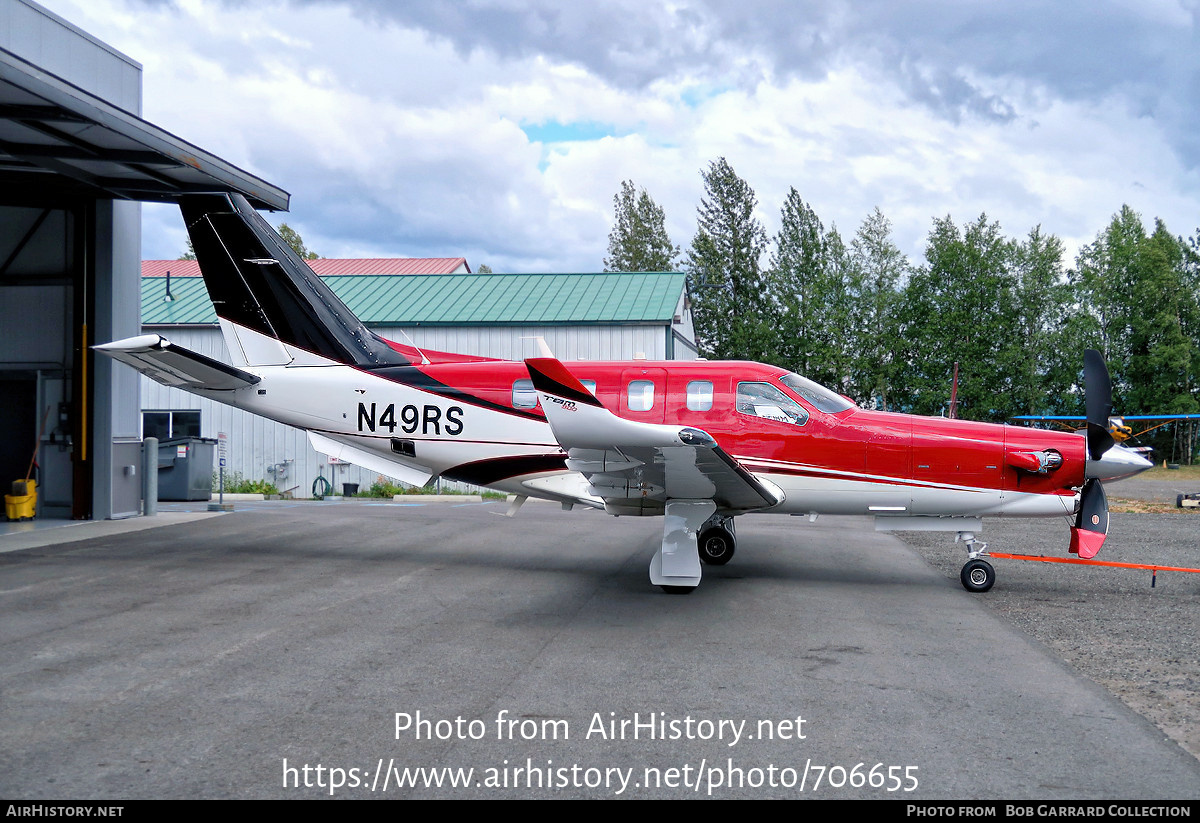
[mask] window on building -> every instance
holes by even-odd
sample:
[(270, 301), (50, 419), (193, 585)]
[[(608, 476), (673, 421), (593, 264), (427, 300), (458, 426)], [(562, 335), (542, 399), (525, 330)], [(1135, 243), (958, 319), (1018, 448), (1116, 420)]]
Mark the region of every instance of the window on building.
[(628, 408), (632, 411), (647, 411), (653, 408), (654, 400), (654, 382), (647, 380), (634, 380), (629, 383), (628, 390)]
[(713, 385), (711, 381), (692, 381), (687, 384), (686, 397), (686, 404), (688, 409), (694, 411), (706, 411), (711, 409), (713, 404)]
[(196, 409), (186, 411), (143, 411), (142, 416), (142, 438), (155, 437), (161, 441), (186, 437), (201, 437), (201, 412)]

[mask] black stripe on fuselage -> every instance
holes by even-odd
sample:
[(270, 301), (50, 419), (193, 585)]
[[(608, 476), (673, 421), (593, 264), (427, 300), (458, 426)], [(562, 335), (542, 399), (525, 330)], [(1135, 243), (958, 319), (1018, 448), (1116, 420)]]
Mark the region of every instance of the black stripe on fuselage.
[(366, 370), (370, 374), (377, 375), (385, 380), (457, 401), (518, 417), (544, 422), (544, 417), (530, 409), (520, 409), (484, 399), (432, 377), (414, 366), (390, 366)]
[(487, 486), (514, 477), (530, 474), (566, 470), (564, 454), (544, 454), (542, 455), (520, 455), (492, 458), (459, 465), (441, 473), (443, 477), (459, 482), (469, 483), (474, 485)]

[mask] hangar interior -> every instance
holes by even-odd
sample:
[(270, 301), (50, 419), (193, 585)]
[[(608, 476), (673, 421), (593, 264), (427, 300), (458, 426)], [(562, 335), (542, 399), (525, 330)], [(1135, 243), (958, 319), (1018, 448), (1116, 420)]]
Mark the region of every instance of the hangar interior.
[(259, 208), (287, 210), (288, 193), (141, 119), (141, 65), (30, 0), (0, 0), (0, 427), (0, 488), (25, 477), (36, 462), (39, 517), (116, 518), (137, 515), (140, 503), (140, 429), (137, 373), (91, 352), (90, 345), (140, 333), (141, 201), (169, 201), (183, 192), (236, 190)]

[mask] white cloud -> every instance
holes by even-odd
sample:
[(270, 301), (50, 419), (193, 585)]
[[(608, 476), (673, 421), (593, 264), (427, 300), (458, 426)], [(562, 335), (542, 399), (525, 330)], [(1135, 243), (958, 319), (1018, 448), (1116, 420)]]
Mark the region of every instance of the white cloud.
[[(599, 269), (605, 251), (613, 197), (622, 179), (633, 179), (664, 206), (673, 240), (686, 248), (694, 232), (702, 169), (721, 155), (758, 191), (761, 220), (774, 232), (781, 203), (792, 186), (848, 239), (876, 205), (892, 220), (899, 245), (916, 260), (935, 216), (968, 223), (984, 211), (1018, 237), (1038, 223), (1073, 246), (1091, 240), (1123, 202), (1187, 235), (1200, 223), (1196, 110), (1186, 91), (1199, 75), (1196, 56), (1172, 47), (1194, 39), (1195, 16), (1176, 4), (1111, 6), (1098, 18), (1068, 7), (1032, 27), (1026, 4), (968, 12), (955, 3), (867, 9), (830, 2), (804, 6), (750, 0), (736, 17), (721, 3), (601, 4), (584, 9), (540, 2), (364, 5), (327, 2), (248, 4), (185, 0), (171, 6), (126, 0), (45, 0), (51, 9), (144, 64), (144, 113), (148, 120), (292, 192), (292, 211), (284, 219), (325, 256), (465, 254), (473, 265), (524, 271)], [(173, 257), (183, 248), (183, 230), (169, 209), (146, 209), (145, 255)], [(605, 125), (613, 136), (544, 144), (530, 141), (523, 124)], [(1108, 65), (1117, 53), (1124, 62), (1121, 74)]]

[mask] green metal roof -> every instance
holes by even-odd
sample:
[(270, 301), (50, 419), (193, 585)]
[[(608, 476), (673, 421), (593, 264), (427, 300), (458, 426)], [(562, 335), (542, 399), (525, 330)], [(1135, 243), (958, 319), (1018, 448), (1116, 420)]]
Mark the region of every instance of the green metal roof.
[[(489, 325), (627, 323), (670, 323), (685, 285), (684, 273), (599, 273), (595, 274), (449, 274), (388, 276), (374, 275), (347, 275), (322, 278), (364, 323), (375, 325)], [(166, 302), (166, 277), (141, 278), (142, 325), (215, 324), (217, 320), (201, 277), (172, 278), (171, 287), (172, 300)]]

